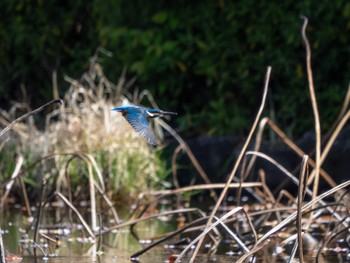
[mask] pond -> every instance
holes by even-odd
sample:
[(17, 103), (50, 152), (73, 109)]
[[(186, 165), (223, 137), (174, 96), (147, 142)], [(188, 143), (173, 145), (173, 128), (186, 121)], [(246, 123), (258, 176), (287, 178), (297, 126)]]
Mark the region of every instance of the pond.
[[(97, 242), (92, 242), (81, 224), (68, 220), (67, 209), (63, 208), (51, 209), (45, 209), (40, 228), (35, 257), (34, 250), (33, 235), (35, 226), (20, 207), (3, 211), (0, 220), (5, 247), (7, 254), (20, 255), (23, 263), (32, 262), (48, 262), (52, 263), (75, 262), (89, 263), (96, 262), (106, 263), (115, 262), (130, 262), (130, 256), (148, 245), (152, 242), (151, 237), (155, 240), (165, 233), (176, 230), (178, 222), (177, 217), (171, 216), (153, 219), (138, 223), (132, 232), (129, 227), (123, 227), (118, 230), (107, 233), (98, 238)], [(180, 254), (182, 250), (188, 243), (187, 237), (193, 238), (197, 235), (189, 235), (185, 238), (177, 236), (153, 248), (139, 257), (137, 262), (149, 263), (168, 262), (172, 255)], [(206, 252), (209, 248), (209, 243), (204, 245), (202, 251), (197, 257), (195, 262), (236, 262), (241, 254), (235, 250), (232, 240), (227, 239), (220, 243), (215, 254), (209, 257)], [(274, 246), (259, 252), (256, 262), (288, 262), (289, 252), (276, 254), (278, 246)], [(334, 252), (327, 252), (325, 256), (321, 258), (320, 263), (346, 262), (346, 250)], [(305, 262), (316, 262), (313, 253), (305, 256)], [(190, 257), (186, 257), (182, 262), (188, 262)], [(54, 241), (49, 241), (47, 237), (51, 237)], [(60, 243), (59, 247), (56, 243), (58, 239)]]

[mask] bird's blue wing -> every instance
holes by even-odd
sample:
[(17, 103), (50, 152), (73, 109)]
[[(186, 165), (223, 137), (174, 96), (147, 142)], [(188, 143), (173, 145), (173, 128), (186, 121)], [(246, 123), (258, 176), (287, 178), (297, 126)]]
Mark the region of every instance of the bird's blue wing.
[(133, 112), (126, 112), (125, 116), (124, 116), (126, 119), (135, 130), (150, 144), (154, 145), (158, 145), (152, 132), (150, 126), (148, 119), (146, 118), (147, 114), (141, 110), (137, 109), (137, 110), (133, 109)]

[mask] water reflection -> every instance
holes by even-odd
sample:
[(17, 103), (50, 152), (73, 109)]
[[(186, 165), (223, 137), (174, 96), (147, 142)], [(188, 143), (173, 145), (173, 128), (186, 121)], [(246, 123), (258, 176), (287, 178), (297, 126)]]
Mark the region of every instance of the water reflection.
[[(37, 257), (34, 254), (32, 236), (34, 227), (22, 211), (18, 209), (17, 210), (5, 211), (0, 219), (0, 224), (3, 230), (3, 238), (6, 250), (11, 254), (20, 255), (23, 257), (22, 263), (37, 262), (49, 262), (54, 263), (79, 262), (86, 263), (99, 262), (103, 263), (116, 262), (120, 263), (127, 262), (131, 262), (128, 257), (146, 246), (150, 241), (145, 238), (157, 236), (176, 229), (176, 220), (170, 221), (162, 221), (155, 219), (139, 223), (135, 229), (134, 233), (130, 232), (129, 227), (121, 228), (120, 230), (103, 235), (98, 243), (93, 243), (89, 238), (80, 225), (69, 222), (66, 217), (57, 219), (57, 211), (45, 212), (43, 217), (38, 245), (41, 249), (36, 249)], [(234, 262), (240, 257), (237, 253), (232, 251), (232, 242), (223, 242), (219, 248), (216, 255), (209, 257), (205, 254), (202, 254), (197, 257), (196, 262), (220, 262), (224, 263), (229, 262)], [(174, 248), (166, 247), (162, 244), (139, 257), (139, 262), (144, 263), (151, 263), (166, 262), (170, 255), (178, 254), (182, 251)], [(284, 262), (288, 262), (288, 253), (284, 256), (272, 256), (273, 252), (271, 248), (260, 251), (259, 258), (256, 262), (266, 262), (270, 263)], [(345, 255), (333, 253), (324, 258), (321, 257), (320, 263), (342, 262), (346, 262)], [(49, 236), (52, 238), (59, 238), (61, 242), (60, 246), (56, 246), (56, 244), (47, 240), (44, 236)], [(305, 262), (315, 262), (314, 256), (305, 257)], [(139, 239), (145, 241), (141, 244), (135, 237), (135, 233)], [(185, 258), (182, 262), (188, 262), (189, 258)], [(30, 229), (28, 237), (24, 234)]]

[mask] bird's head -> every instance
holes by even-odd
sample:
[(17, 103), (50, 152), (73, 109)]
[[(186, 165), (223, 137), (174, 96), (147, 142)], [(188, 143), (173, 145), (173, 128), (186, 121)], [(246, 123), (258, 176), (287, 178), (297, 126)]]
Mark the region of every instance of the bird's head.
[(156, 118), (162, 116), (162, 112), (161, 114), (162, 111), (157, 109), (149, 109), (148, 108), (147, 113), (150, 118)]
[(155, 118), (164, 116), (169, 115), (177, 115), (177, 113), (173, 112), (168, 112), (157, 109), (149, 109), (147, 110), (147, 114), (148, 114), (150, 118)]

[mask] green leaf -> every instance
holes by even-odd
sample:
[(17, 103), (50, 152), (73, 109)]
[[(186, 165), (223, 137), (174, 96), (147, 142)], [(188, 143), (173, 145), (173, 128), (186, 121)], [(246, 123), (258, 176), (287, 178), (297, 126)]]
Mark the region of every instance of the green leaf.
[(151, 20), (155, 23), (160, 24), (162, 24), (167, 20), (168, 16), (166, 12), (162, 11), (159, 12), (152, 16)]

